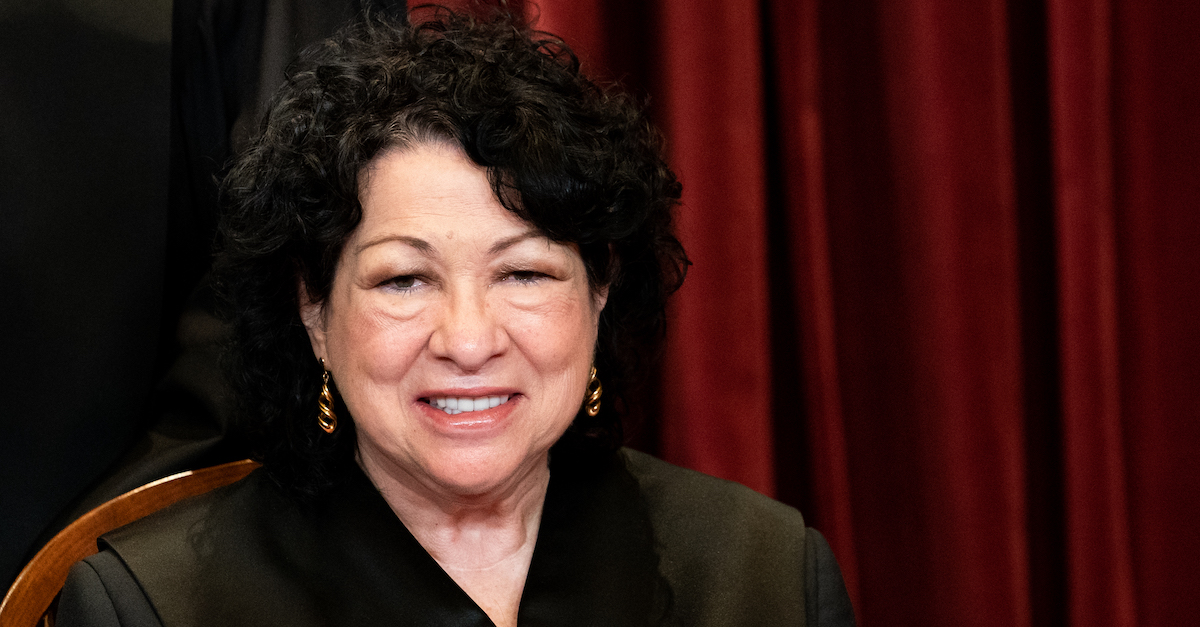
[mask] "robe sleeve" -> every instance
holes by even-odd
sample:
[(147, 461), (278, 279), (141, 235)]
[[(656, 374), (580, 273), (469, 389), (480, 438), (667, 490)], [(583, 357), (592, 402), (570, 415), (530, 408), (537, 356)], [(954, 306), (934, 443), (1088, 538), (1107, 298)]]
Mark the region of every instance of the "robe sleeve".
[(61, 594), (55, 623), (57, 627), (162, 627), (162, 623), (133, 576), (116, 555), (109, 551), (104, 551), (73, 565)]

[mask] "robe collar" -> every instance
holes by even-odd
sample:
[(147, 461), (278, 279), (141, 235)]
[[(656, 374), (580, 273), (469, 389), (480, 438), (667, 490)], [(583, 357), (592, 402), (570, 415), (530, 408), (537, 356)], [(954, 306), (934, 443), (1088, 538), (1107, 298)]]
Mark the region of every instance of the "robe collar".
[[(643, 625), (655, 623), (664, 613), (670, 595), (659, 573), (651, 525), (642, 495), (621, 453), (600, 453), (565, 444), (552, 451), (551, 475), (536, 543), (519, 609), (518, 622), (521, 626), (564, 625)], [(343, 540), (328, 555), (336, 561), (350, 560), (344, 566), (361, 570), (355, 581), (391, 582), (391, 594), (381, 589), (377, 616), (422, 617), (411, 624), (479, 626), (493, 626), (487, 616), (419, 544), (356, 464), (317, 505), (316, 518), (329, 528), (342, 530)], [(341, 594), (355, 594), (363, 591), (345, 590)]]

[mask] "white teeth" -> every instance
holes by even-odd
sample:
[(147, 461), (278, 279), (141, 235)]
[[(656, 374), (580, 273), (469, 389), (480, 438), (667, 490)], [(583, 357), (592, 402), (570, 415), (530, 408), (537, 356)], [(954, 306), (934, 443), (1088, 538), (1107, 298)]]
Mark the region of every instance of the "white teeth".
[(453, 415), (465, 412), (478, 411), (495, 407), (508, 401), (510, 397), (506, 395), (501, 396), (471, 397), (429, 397), (428, 402), (431, 406), (441, 409), (447, 413)]

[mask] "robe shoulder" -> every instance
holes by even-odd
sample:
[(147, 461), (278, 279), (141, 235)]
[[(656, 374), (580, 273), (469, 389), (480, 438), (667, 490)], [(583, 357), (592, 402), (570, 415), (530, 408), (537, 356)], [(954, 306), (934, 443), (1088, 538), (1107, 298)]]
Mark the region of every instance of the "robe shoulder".
[(815, 530), (807, 529), (801, 512), (739, 484), (681, 468), (642, 453), (626, 449), (622, 451), (626, 466), (640, 486), (654, 533), (661, 571), (673, 594), (671, 614), (680, 625), (722, 625), (755, 624), (841, 626), (854, 625), (854, 617), (840, 571), (827, 543)]
[(660, 559), (660, 569), (673, 591), (672, 614), (680, 618), (682, 624), (736, 624), (738, 617), (746, 624), (772, 624), (781, 617), (801, 617), (804, 613), (804, 570), (805, 524), (800, 512), (736, 483), (678, 467), (641, 453), (628, 450), (622, 452), (644, 495)]

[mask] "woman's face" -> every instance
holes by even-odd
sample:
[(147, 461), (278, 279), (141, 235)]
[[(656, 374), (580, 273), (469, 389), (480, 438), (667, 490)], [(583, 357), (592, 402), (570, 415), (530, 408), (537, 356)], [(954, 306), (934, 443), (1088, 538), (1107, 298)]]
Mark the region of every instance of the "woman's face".
[(322, 358), (355, 422), (361, 463), (378, 482), (378, 472), (411, 486), (451, 496), (474, 496), (514, 489), (546, 463), (548, 449), (565, 431), (582, 404), (605, 294), (592, 294), (580, 254), (574, 246), (552, 242), (499, 204), (489, 186), (485, 171), (471, 162), (458, 147), (440, 144), (422, 144), (386, 152), (374, 160), (361, 182), (362, 221), (341, 253), (329, 298), (321, 307), (307, 305), (301, 309), (316, 355)]

